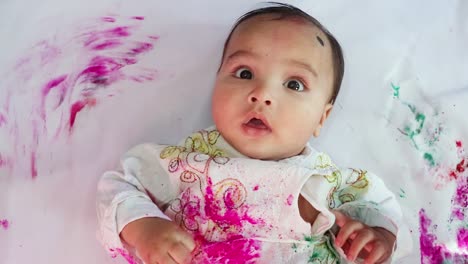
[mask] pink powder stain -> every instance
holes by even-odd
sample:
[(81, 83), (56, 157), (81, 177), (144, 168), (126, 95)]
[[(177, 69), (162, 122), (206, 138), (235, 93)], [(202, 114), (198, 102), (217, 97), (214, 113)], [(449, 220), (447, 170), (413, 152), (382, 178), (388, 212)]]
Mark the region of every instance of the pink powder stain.
[(109, 249), (110, 253), (111, 251), (111, 256), (112, 258), (116, 258), (117, 256), (117, 254), (121, 256), (130, 264), (138, 264), (138, 263), (134, 258), (127, 250), (120, 248), (116, 248), (112, 249)]
[[(252, 218), (248, 215), (246, 211), (240, 212), (242, 208), (231, 208), (227, 207), (224, 213), (222, 213), (222, 205), (219, 204), (219, 201), (216, 201), (213, 192), (211, 179), (208, 177), (207, 179), (208, 185), (205, 192), (205, 213), (207, 217), (215, 222), (219, 225), (226, 228), (231, 227), (242, 228), (245, 221), (252, 224), (257, 224), (258, 220)], [(243, 208), (247, 209), (246, 207)]]
[(132, 18), (132, 19), (137, 20), (144, 20), (144, 17), (142, 16), (135, 16), (133, 17)]
[[(213, 186), (211, 178), (207, 176), (207, 185), (204, 196), (205, 203), (204, 210), (206, 218), (216, 223), (218, 226), (226, 231), (227, 239), (226, 241), (217, 242), (207, 241), (202, 234), (195, 233), (194, 235), (199, 247), (193, 252), (198, 252), (194, 258), (198, 259), (197, 263), (254, 263), (259, 256), (260, 242), (250, 239), (244, 238), (240, 233), (245, 223), (256, 224), (262, 221), (251, 218), (247, 213), (247, 206), (243, 206), (235, 208), (233, 199), (234, 195), (232, 190), (225, 191), (222, 201), (216, 199), (214, 195)], [(196, 206), (189, 209), (187, 217), (185, 221), (189, 219), (195, 221), (195, 216), (200, 217), (200, 208)]]
[(109, 22), (112, 23), (116, 21), (116, 19), (112, 17), (102, 17), (101, 20), (105, 22)]
[[(41, 107), (40, 114), (43, 120), (45, 121), (46, 116), (45, 111), (45, 104), (46, 98), (50, 91), (55, 88), (57, 87), (65, 81), (67, 77), (67, 75), (62, 75), (58, 77), (49, 81), (42, 89)], [(56, 107), (60, 106), (63, 101), (65, 96), (66, 89), (67, 88), (63, 85), (60, 86), (59, 95), (59, 102), (58, 102)]]
[(130, 27), (126, 26), (119, 26), (121, 27), (116, 27), (111, 29), (98, 31), (92, 31), (85, 34), (88, 36), (84, 42), (84, 46), (86, 47), (94, 43), (99, 40), (106, 39), (120, 38), (124, 38), (129, 36), (131, 35), (130, 31)]
[(150, 43), (140, 42), (142, 43), (138, 43), (136, 48), (131, 49), (131, 52), (136, 55), (142, 53), (147, 52), (153, 49), (153, 45)]
[(464, 220), (465, 216), (465, 212), (463, 211), (467, 210), (468, 206), (468, 177), (460, 177), (457, 181), (457, 185), (455, 193), (452, 199), (452, 215), (456, 217), (456, 218), (460, 220)]
[(201, 249), (202, 253), (194, 258), (198, 263), (230, 263), (234, 264), (255, 263), (260, 256), (261, 242), (256, 240), (243, 238), (242, 236), (234, 237), (230, 241), (216, 242), (205, 242)]
[(291, 194), (290, 194), (287, 199), (286, 201), (287, 205), (291, 206), (293, 204), (294, 196)]
[(2, 127), (5, 123), (6, 125), (6, 118), (1, 112), (0, 115), (0, 127)]
[(72, 130), (76, 119), (77, 114), (86, 106), (94, 106), (96, 103), (96, 99), (92, 98), (88, 98), (88, 99), (78, 101), (74, 103), (71, 107), (70, 112), (69, 127), (70, 131)]
[(468, 250), (468, 229), (464, 228), (462, 228), (458, 230), (457, 235), (457, 243), (459, 248), (463, 249)]
[(4, 227), (2, 228), (6, 230), (8, 229), (10, 224), (8, 220), (6, 219), (2, 219), (4, 220), (0, 220), (0, 226)]
[(6, 159), (0, 154), (0, 168), (6, 165), (7, 163)]
[(100, 43), (96, 44), (92, 46), (91, 47), (92, 50), (102, 50), (114, 48), (122, 45), (122, 42), (118, 40), (112, 39), (111, 40), (107, 40)]
[(253, 191), (258, 191), (259, 189), (259, 185), (255, 185), (253, 189)]
[(33, 151), (31, 152), (30, 161), (30, 165), (31, 175), (33, 179), (37, 177), (38, 173), (36, 163), (36, 155), (35, 151)]
[[(434, 230), (436, 226), (431, 225), (432, 221), (427, 216), (424, 209), (419, 210), (420, 226), (420, 241), (421, 263), (424, 264), (433, 264), (448, 263), (446, 261), (453, 261), (453, 263), (464, 263), (459, 261), (466, 260), (468, 256), (465, 254), (456, 252), (452, 253), (443, 245), (437, 243), (437, 239), (436, 235), (432, 234), (429, 229)], [(457, 234), (458, 245), (460, 249), (466, 245), (466, 229), (461, 229), (464, 231), (459, 231), (458, 236)]]
[(435, 235), (430, 233), (428, 229), (431, 227), (431, 220), (427, 216), (424, 209), (419, 210), (420, 226), (420, 245), (421, 259), (421, 263), (426, 263), (431, 264), (442, 263), (444, 258), (444, 250), (443, 246), (436, 244), (437, 238)]

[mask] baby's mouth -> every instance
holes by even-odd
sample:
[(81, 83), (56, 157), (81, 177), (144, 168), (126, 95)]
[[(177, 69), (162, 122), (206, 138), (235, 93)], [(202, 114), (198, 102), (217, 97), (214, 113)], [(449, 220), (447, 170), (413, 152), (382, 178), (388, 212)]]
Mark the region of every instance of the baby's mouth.
[(270, 130), (270, 129), (261, 119), (253, 118), (249, 120), (245, 125), (252, 128), (261, 129)]

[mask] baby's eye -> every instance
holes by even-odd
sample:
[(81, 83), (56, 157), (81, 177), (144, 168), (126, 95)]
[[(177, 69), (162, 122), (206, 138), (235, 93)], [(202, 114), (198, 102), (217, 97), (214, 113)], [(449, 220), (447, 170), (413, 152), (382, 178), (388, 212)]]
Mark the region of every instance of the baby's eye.
[(253, 78), (253, 74), (248, 68), (244, 67), (243, 67), (236, 70), (235, 75), (237, 77), (243, 79), (251, 79)]
[(285, 85), (288, 89), (291, 89), (297, 91), (303, 91), (305, 87), (305, 85), (299, 80), (295, 79), (291, 79), (286, 82)]

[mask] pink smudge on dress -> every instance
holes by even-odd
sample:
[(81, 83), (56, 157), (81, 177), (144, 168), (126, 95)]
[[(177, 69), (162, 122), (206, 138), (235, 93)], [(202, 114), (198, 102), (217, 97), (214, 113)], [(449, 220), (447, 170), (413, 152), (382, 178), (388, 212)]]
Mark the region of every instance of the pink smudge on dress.
[(109, 249), (112, 258), (116, 258), (118, 254), (119, 255), (121, 256), (130, 264), (138, 264), (138, 263), (135, 259), (127, 250), (120, 248), (112, 248), (110, 249)]
[(223, 230), (225, 237), (225, 241), (207, 241), (204, 234), (196, 233), (194, 235), (199, 247), (193, 252), (198, 252), (196, 258), (198, 263), (254, 263), (259, 256), (260, 248), (261, 243), (252, 239), (244, 238), (241, 234), (245, 224), (259, 224), (261, 220), (254, 219), (248, 215), (248, 208), (246, 205), (236, 206), (237, 203), (234, 201), (235, 191), (231, 190), (226, 191), (220, 200), (215, 198), (211, 177), (207, 177), (207, 186), (205, 189), (204, 198), (205, 202), (204, 211), (206, 219), (214, 222), (217, 226)]
[(2, 228), (6, 230), (8, 229), (10, 224), (8, 220), (6, 219), (2, 219), (4, 220), (0, 220), (0, 226), (4, 227)]
[(294, 200), (294, 197), (291, 193), (288, 197), (286, 202), (288, 206), (291, 206), (292, 205)]
[(256, 262), (260, 256), (261, 242), (253, 239), (248, 239), (241, 236), (236, 236), (227, 241), (217, 242), (205, 242), (200, 249), (202, 253), (194, 258), (197, 263), (230, 263), (235, 264), (256, 263)]

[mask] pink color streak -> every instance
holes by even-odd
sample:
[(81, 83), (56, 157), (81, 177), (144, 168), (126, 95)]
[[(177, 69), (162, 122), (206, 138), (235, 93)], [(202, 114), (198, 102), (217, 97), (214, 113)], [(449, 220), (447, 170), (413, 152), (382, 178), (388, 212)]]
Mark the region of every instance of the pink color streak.
[(116, 19), (112, 17), (102, 17), (101, 20), (105, 22), (111, 22), (112, 23), (116, 21)]
[(135, 55), (137, 55), (141, 53), (147, 52), (153, 49), (153, 45), (150, 43), (140, 42), (142, 43), (138, 43), (137, 47), (132, 49), (131, 48), (131, 52)]
[(202, 255), (195, 257), (198, 263), (230, 263), (235, 264), (256, 263), (256, 261), (260, 256), (259, 252), (261, 247), (261, 242), (256, 240), (244, 238), (241, 236), (230, 238), (232, 239), (228, 241), (218, 242), (207, 242), (201, 247)]
[(71, 107), (70, 112), (69, 127), (70, 131), (72, 130), (76, 119), (77, 114), (86, 106), (88, 105), (90, 106), (94, 106), (96, 103), (96, 99), (92, 98), (89, 98), (87, 99), (75, 102)]
[(136, 260), (134, 258), (127, 250), (120, 248), (116, 248), (112, 249), (109, 249), (112, 255), (110, 256), (113, 258), (117, 257), (117, 253), (121, 256), (130, 264), (138, 264)]
[(36, 155), (35, 151), (32, 151), (31, 154), (30, 159), (30, 163), (31, 175), (33, 179), (37, 177), (38, 171), (37, 173), (36, 159)]
[(464, 228), (462, 228), (458, 230), (457, 235), (457, 243), (459, 248), (463, 249), (468, 250), (468, 229)]
[(132, 19), (139, 20), (144, 20), (144, 17), (142, 16), (135, 16), (133, 17), (132, 18)]
[(294, 196), (291, 194), (290, 194), (287, 199), (286, 203), (290, 206), (293, 204)]
[(6, 230), (9, 228), (9, 221), (6, 219), (2, 219), (4, 220), (0, 220), (0, 226), (4, 227), (2, 228)]
[(96, 44), (91, 47), (92, 50), (102, 50), (114, 48), (123, 45), (121, 44), (123, 43), (118, 40), (110, 39), (112, 40), (107, 40), (100, 43)]
[(6, 125), (6, 117), (2, 114), (0, 112), (0, 127), (2, 127), (5, 123)]

